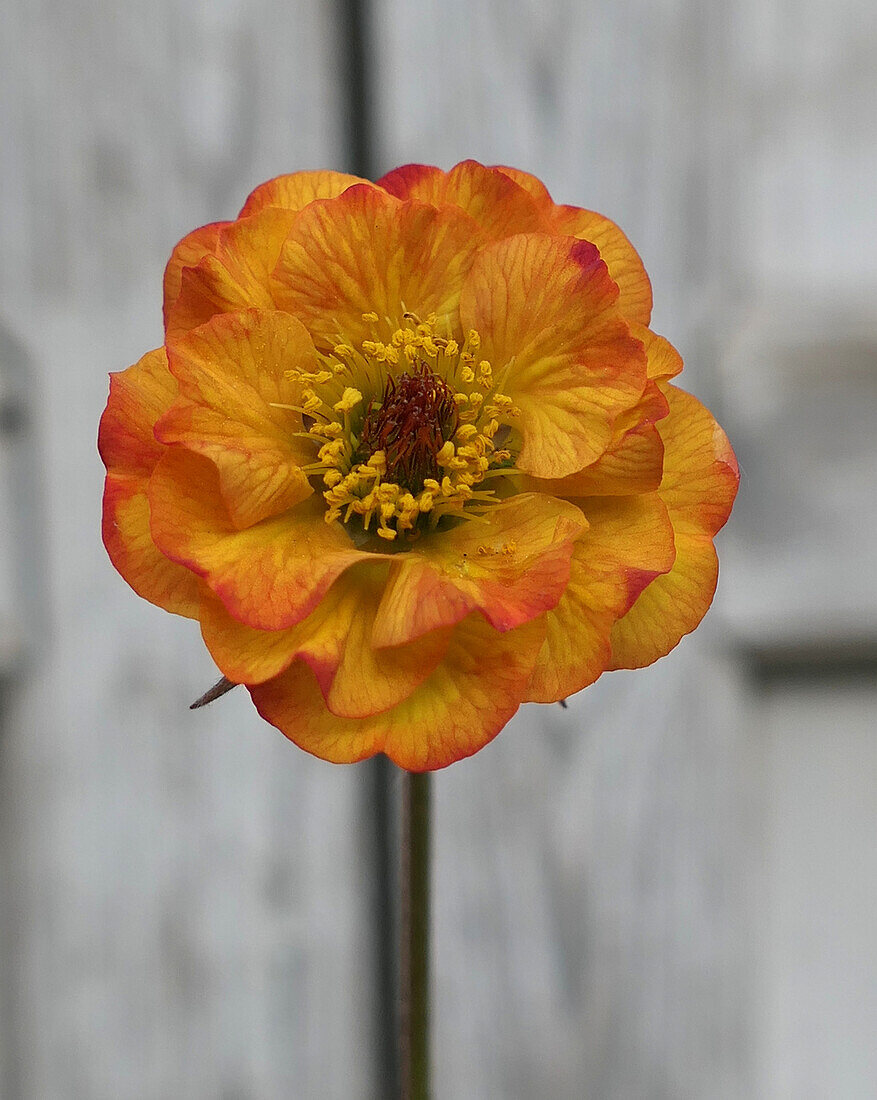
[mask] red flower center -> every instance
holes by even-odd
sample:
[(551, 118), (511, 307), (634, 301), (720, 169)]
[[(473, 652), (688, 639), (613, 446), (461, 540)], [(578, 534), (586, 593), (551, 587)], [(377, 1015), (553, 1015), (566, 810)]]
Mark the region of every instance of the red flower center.
[(456, 410), (452, 390), (422, 362), (396, 378), (388, 377), (382, 401), (378, 404), (370, 402), (364, 419), (361, 438), (362, 462), (379, 450), (384, 451), (386, 462), (386, 478), (415, 492), (421, 490), (425, 479), (439, 477), (439, 467), (436, 457), (447, 439), (453, 436), (456, 426)]

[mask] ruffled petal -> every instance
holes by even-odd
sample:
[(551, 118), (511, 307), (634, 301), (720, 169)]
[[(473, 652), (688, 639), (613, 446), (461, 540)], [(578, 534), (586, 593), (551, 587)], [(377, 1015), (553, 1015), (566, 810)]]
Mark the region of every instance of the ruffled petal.
[(614, 626), (611, 637), (613, 656), (608, 668), (643, 668), (669, 653), (685, 635), (695, 629), (706, 613), (713, 599), (718, 579), (718, 559), (709, 535), (680, 532), (676, 538), (677, 559), (672, 572), (658, 579), (642, 594), (632, 610)]
[(692, 396), (668, 384), (663, 388), (670, 405), (670, 416), (658, 426), (665, 445), (664, 475), (659, 493), (667, 507), (675, 533), (676, 559), (672, 570), (649, 585), (630, 610), (612, 629), (613, 668), (632, 668), (646, 666), (672, 650), (681, 639), (698, 625), (711, 603), (717, 581), (718, 567), (712, 539), (728, 518), (737, 490), (739, 475), (736, 459), (726, 436), (707, 409)]
[(282, 312), (252, 311), (217, 316), (208, 323), (170, 342), (169, 366), (180, 385), (181, 399), (156, 423), (156, 438), (167, 444), (178, 443), (211, 459), (218, 471), (221, 491), (234, 526), (242, 529), (294, 506), (313, 492), (301, 466), (316, 459), (316, 446), (292, 434), (303, 430), (301, 413), (278, 405), (295, 405), (300, 399), (300, 384), (290, 381), (286, 372), (294, 367), (311, 372), (317, 365), (316, 354), (306, 330), (296, 318)]
[(168, 611), (189, 618), (198, 618), (199, 607), (197, 578), (186, 568), (167, 559), (156, 547), (150, 532), (150, 513), (145, 478), (109, 473), (106, 479), (103, 500), (103, 541), (113, 565), (134, 591), (148, 601)]
[(297, 658), (305, 661), (313, 670), (330, 711), (342, 717), (361, 718), (385, 711), (408, 697), (417, 686), (432, 673), (446, 652), (452, 630), (435, 631), (408, 645), (380, 650), (372, 648), (369, 637), (386, 579), (387, 565), (367, 563), (353, 566), (336, 580), (313, 612), (298, 625), (281, 631), (257, 631), (234, 620), (209, 588), (202, 591), (201, 620), (203, 638), (222, 673), (234, 682), (259, 684), (281, 673)]
[(153, 469), (165, 449), (153, 436), (152, 425), (174, 400), (178, 388), (168, 369), (164, 348), (149, 353), (133, 366), (110, 376), (110, 395), (99, 429), (99, 451), (108, 471), (103, 500), (103, 542), (115, 567), (131, 587), (142, 597), (167, 610), (188, 617), (196, 618), (198, 611), (197, 579), (186, 568), (165, 559), (151, 538), (146, 487)]
[(115, 472), (148, 477), (165, 448), (154, 438), (153, 427), (156, 420), (171, 406), (177, 395), (177, 383), (169, 371), (165, 348), (146, 353), (137, 363), (123, 371), (111, 373), (108, 403), (101, 419), (98, 438), (98, 449), (106, 468)]
[(613, 424), (613, 438), (606, 451), (597, 461), (579, 472), (561, 480), (526, 478), (524, 483), (527, 488), (565, 498), (628, 495), (657, 491), (662, 481), (664, 447), (656, 423), (669, 414), (669, 404), (656, 383), (649, 382), (639, 403), (620, 414)]
[[(235, 529), (220, 492), (219, 475), (212, 461), (178, 446), (170, 447), (157, 465), (149, 484), (152, 535), (162, 553), (197, 573), (220, 598), (232, 616), (259, 630), (280, 630), (303, 620), (317, 605), (336, 578), (351, 565), (364, 559), (340, 524), (324, 523), (325, 502), (312, 497), (281, 515), (267, 519), (245, 530)], [(384, 555), (368, 555), (370, 560), (381, 560)]]
[(421, 201), (435, 203), (432, 196), (440, 194), (443, 189), (447, 173), (435, 166), (415, 163), (410, 163), (392, 170), (378, 180), (377, 185), (394, 197), (403, 201), (415, 198)]
[(231, 223), (227, 222), (215, 222), (201, 227), (184, 237), (174, 248), (165, 270), (163, 284), (163, 315), (166, 324), (170, 309), (180, 293), (183, 269), (197, 265), (204, 257), (215, 253), (219, 238), (220, 231)]
[(648, 325), (653, 304), (651, 284), (639, 255), (621, 229), (609, 219), (595, 212), (572, 206), (555, 206), (546, 219), (547, 228), (552, 232), (565, 233), (590, 242), (596, 246), (619, 290), (619, 308), (626, 319)]
[[(315, 624), (326, 627), (333, 626), (334, 601), (331, 594), (345, 575), (343, 574), (309, 615), (297, 625), (281, 630), (262, 630), (251, 627), (232, 617), (216, 594), (202, 581), (200, 597), (200, 617), (202, 637), (215, 663), (224, 676), (234, 683), (245, 684), (261, 683), (285, 670), (303, 651), (304, 643), (312, 641), (312, 634), (317, 634)], [(334, 638), (320, 638), (329, 654), (327, 665), (331, 668), (331, 658), (335, 653)], [(321, 651), (313, 644), (317, 661)]]
[(297, 215), (292, 211), (268, 206), (258, 213), (220, 228), (214, 251), (203, 256), (197, 264), (182, 268), (179, 294), (166, 311), (166, 329), (169, 340), (203, 324), (216, 314), (237, 311), (247, 308), (273, 309), (275, 304), (271, 293), (270, 278), (282, 246)]
[(384, 751), (398, 766), (413, 771), (435, 770), (478, 751), (500, 731), (517, 709), (543, 635), (543, 625), (540, 619), (503, 634), (497, 632), (479, 615), (471, 615), (454, 629), (446, 654), (432, 673), (409, 697), (390, 710), (362, 719), (343, 719), (329, 711), (312, 672), (303, 662), (296, 662), (278, 677), (249, 689), (259, 713), (304, 750), (332, 762), (354, 762)]
[(546, 633), (526, 696), (530, 701), (553, 702), (573, 694), (596, 680), (611, 663), (610, 633), (614, 622), (628, 610), (644, 588), (670, 569), (675, 557), (673, 529), (666, 508), (658, 494), (581, 501), (590, 526), (575, 545), (569, 583), (558, 605), (545, 616)]
[(739, 467), (727, 436), (710, 412), (692, 395), (668, 383), (662, 387), (669, 404), (671, 414), (658, 425), (665, 447), (664, 475), (659, 493), (668, 508), (676, 531), (688, 529), (714, 535), (723, 527), (729, 516), (736, 496), (739, 480)]
[(389, 193), (403, 200), (416, 200), (438, 206), (448, 204), (459, 207), (478, 223), (487, 238), (499, 239), (518, 233), (536, 232), (542, 227), (540, 214), (532, 197), (501, 171), (485, 167), (472, 159), (458, 164), (447, 173), (429, 166), (408, 165), (388, 173), (378, 183)]
[(371, 186), (370, 182), (357, 176), (330, 170), (314, 170), (281, 175), (270, 180), (254, 189), (246, 200), (239, 217), (245, 217), (256, 213), (267, 207), (278, 207), (292, 211), (299, 211), (315, 200), (335, 198), (351, 186), (359, 184)]
[(460, 303), (462, 329), (475, 328), (482, 336), (481, 353), (490, 361), (501, 388), (523, 412), (516, 424), (524, 438), (517, 464), (524, 472), (547, 478), (562, 478), (597, 460), (611, 442), (613, 419), (638, 401), (647, 383), (643, 345), (631, 337), (617, 307), (618, 292), (595, 248), (587, 243), (540, 235), (520, 235), (481, 249), (464, 286)]
[(507, 166), (492, 166), (498, 171), (504, 174), (530, 195), (543, 212), (553, 209), (555, 205), (547, 188), (538, 178), (527, 172)]
[(668, 402), (657, 382), (670, 379), (682, 371), (682, 358), (667, 340), (641, 325), (629, 323), (631, 334), (643, 344), (647, 359), (648, 383), (641, 398), (634, 407), (620, 414), (613, 424), (613, 438), (606, 451), (597, 461), (569, 478), (539, 483), (533, 480), (531, 486), (535, 491), (541, 491), (564, 497), (619, 495), (649, 492), (658, 489), (662, 481), (664, 446), (656, 424), (670, 413)]
[(497, 169), (506, 175), (531, 195), (543, 215), (545, 231), (571, 235), (588, 241), (596, 246), (620, 292), (619, 302), (621, 310), (626, 319), (648, 325), (652, 307), (652, 293), (650, 281), (638, 254), (622, 230), (611, 220), (595, 212), (572, 206), (555, 204), (545, 186), (534, 176), (520, 170), (500, 165)]
[(363, 314), (376, 314), (379, 319), (377, 330), (385, 340), (402, 321), (405, 309), (425, 316), (434, 311), (441, 331), (449, 323), (456, 328), (460, 290), (479, 244), (478, 226), (462, 212), (451, 207), (438, 209), (421, 203), (403, 203), (377, 189), (355, 186), (333, 201), (314, 203), (301, 213), (282, 249), (273, 284), (276, 302), (301, 318), (318, 343), (331, 347), (340, 340), (358, 346), (363, 340), (374, 338), (376, 326), (363, 319)]
[(663, 337), (655, 333), (644, 325), (629, 321), (630, 334), (642, 342), (647, 356), (647, 373), (650, 380), (657, 381), (666, 381), (678, 375), (683, 370), (683, 361), (678, 351)]
[(587, 525), (581, 511), (572, 504), (537, 494), (521, 494), (487, 510), (483, 521), (468, 522), (423, 540), (416, 552), (396, 556), (371, 638), (376, 646), (397, 645), (435, 629), (459, 622), (477, 608), (497, 631), (508, 631), (533, 618), (556, 604), (566, 586), (574, 540)]

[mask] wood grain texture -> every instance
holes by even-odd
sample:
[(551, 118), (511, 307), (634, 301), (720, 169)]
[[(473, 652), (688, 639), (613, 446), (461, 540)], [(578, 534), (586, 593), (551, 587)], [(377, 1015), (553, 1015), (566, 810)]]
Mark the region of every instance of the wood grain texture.
[(235, 215), (252, 185), (281, 171), (343, 163), (332, 10), (319, 1), (193, 5), (172, 0), (126, 9), (94, 0), (68, 8), (33, 1), (5, 11), (0, 57), (3, 102), (0, 233), (0, 322), (25, 350), (32, 371), (27, 395), (37, 445), (41, 493), (29, 505), (46, 519), (44, 543), (25, 550), (47, 625), (25, 675), (5, 689), (0, 756), (3, 879), (0, 1095), (15, 1100), (366, 1096), (371, 1094), (373, 1027), (368, 881), (363, 861), (360, 784), (354, 769), (337, 769), (307, 757), (266, 726), (238, 693), (193, 715), (187, 705), (217, 677), (193, 625), (140, 602), (114, 573), (99, 541), (102, 470), (94, 443), (110, 370), (122, 369), (159, 341), (162, 267), (177, 237), (202, 222)]

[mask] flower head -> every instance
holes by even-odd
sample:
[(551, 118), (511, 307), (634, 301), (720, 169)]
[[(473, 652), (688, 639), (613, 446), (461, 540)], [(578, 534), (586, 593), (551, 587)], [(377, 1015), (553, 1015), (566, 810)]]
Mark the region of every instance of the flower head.
[(535, 177), (465, 161), (450, 171), (407, 165), (374, 184), (330, 171), (287, 175), (256, 188), (236, 221), (203, 226), (177, 244), (165, 274), (165, 345), (113, 377), (99, 441), (107, 471), (103, 540), (116, 567), (139, 595), (171, 611), (200, 620), (204, 640), (224, 677), (247, 686), (260, 713), (302, 747), (331, 761), (354, 761), (382, 751), (409, 770), (435, 769), (477, 751), (501, 729), (523, 701), (562, 701), (610, 669), (646, 666), (669, 651), (702, 620), (718, 577), (712, 539), (729, 515), (739, 479), (733, 451), (709, 411), (670, 381), (683, 367), (676, 350), (649, 329), (652, 290), (637, 253), (617, 226), (597, 213), (555, 204)]

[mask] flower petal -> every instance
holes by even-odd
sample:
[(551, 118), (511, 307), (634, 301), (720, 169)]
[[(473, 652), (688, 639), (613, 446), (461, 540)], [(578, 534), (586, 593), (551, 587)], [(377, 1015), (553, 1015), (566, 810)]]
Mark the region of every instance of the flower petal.
[(556, 604), (566, 585), (574, 540), (587, 524), (576, 506), (541, 494), (520, 494), (489, 509), (481, 521), (472, 521), (423, 539), (416, 552), (396, 555), (371, 638), (376, 646), (394, 646), (430, 631), (462, 621), (473, 609), (479, 609), (496, 630), (507, 631), (527, 622)]
[(492, 166), (498, 171), (502, 173), (512, 180), (532, 197), (540, 209), (544, 211), (551, 210), (555, 205), (547, 188), (538, 178), (527, 172), (507, 166)]
[(665, 506), (656, 493), (638, 496), (582, 501), (590, 526), (575, 545), (569, 584), (558, 605), (545, 616), (546, 634), (526, 696), (530, 701), (553, 702), (573, 694), (596, 680), (611, 663), (610, 631), (614, 622), (627, 611), (644, 587), (671, 568), (674, 558), (673, 530)]
[(169, 343), (169, 367), (180, 384), (181, 399), (156, 423), (156, 438), (167, 444), (181, 444), (211, 459), (219, 473), (221, 491), (233, 523), (240, 529), (290, 508), (313, 492), (300, 466), (315, 459), (316, 448), (292, 434), (303, 429), (301, 413), (274, 405), (298, 404), (301, 384), (291, 382), (285, 372), (293, 367), (312, 371), (318, 362), (310, 338), (299, 320), (285, 313), (254, 310), (220, 316)]
[(718, 578), (718, 560), (710, 536), (681, 531), (676, 537), (677, 559), (672, 571), (645, 590), (631, 611), (616, 623), (611, 633), (612, 657), (609, 668), (639, 668), (650, 664), (671, 651), (686, 633), (690, 633), (701, 621), (713, 600)]
[(538, 477), (562, 478), (597, 460), (612, 440), (612, 420), (639, 400), (646, 383), (643, 344), (632, 338), (617, 309), (618, 292), (595, 248), (586, 243), (534, 234), (517, 236), (481, 249), (464, 286), (459, 307), (463, 329), (474, 328), (482, 335), (482, 354), (491, 362), (502, 389), (523, 410), (519, 423), (524, 442), (517, 462), (519, 468)]
[(370, 637), (382, 590), (383, 583), (380, 590), (372, 590), (364, 601), (362, 591), (355, 592), (356, 606), (349, 618), (349, 629), (345, 637), (339, 662), (326, 697), (327, 707), (336, 715), (346, 718), (365, 718), (382, 713), (408, 698), (417, 687), (432, 674), (447, 652), (453, 631), (451, 627), (433, 631), (407, 644), (385, 648), (374, 648)]
[(280, 676), (249, 689), (260, 714), (306, 751), (333, 762), (354, 762), (383, 751), (399, 766), (412, 771), (435, 770), (478, 751), (500, 731), (517, 709), (544, 630), (539, 619), (504, 634), (497, 633), (480, 615), (471, 615), (454, 629), (445, 657), (428, 678), (405, 700), (388, 711), (359, 720), (339, 718), (328, 710), (312, 673), (302, 662), (296, 662)]
[(152, 423), (175, 399), (177, 386), (168, 369), (164, 348), (149, 353), (128, 370), (110, 375), (110, 398), (100, 423), (99, 450), (108, 471), (103, 500), (103, 539), (111, 561), (130, 586), (142, 597), (171, 612), (195, 618), (198, 610), (197, 579), (187, 569), (166, 559), (153, 544), (149, 524), (149, 507), (146, 495), (147, 480), (165, 448), (154, 439)]
[(224, 676), (233, 682), (251, 684), (260, 683), (279, 674), (300, 654), (303, 639), (311, 639), (306, 624), (313, 628), (313, 621), (322, 620), (323, 613), (333, 609), (333, 586), (307, 618), (297, 625), (279, 630), (262, 630), (251, 627), (232, 617), (222, 602), (208, 586), (202, 582), (199, 615), (203, 640), (217, 666)]
[(153, 424), (173, 403), (177, 395), (177, 383), (169, 371), (165, 348), (146, 353), (137, 363), (123, 371), (111, 373), (108, 403), (101, 419), (98, 440), (99, 453), (107, 469), (117, 472), (148, 477), (164, 450), (153, 434)]
[(625, 319), (648, 325), (652, 306), (652, 293), (650, 281), (638, 254), (624, 233), (614, 222), (598, 213), (573, 206), (555, 204), (545, 186), (534, 176), (514, 168), (499, 165), (498, 170), (505, 174), (528, 192), (537, 204), (544, 218), (544, 227), (547, 232), (568, 234), (588, 241), (596, 246), (620, 292), (619, 304)]
[(568, 234), (587, 241), (595, 245), (619, 288), (619, 306), (626, 319), (648, 325), (653, 304), (651, 284), (640, 257), (624, 233), (614, 222), (598, 213), (572, 206), (556, 206), (546, 221), (549, 231)]
[(714, 535), (723, 527), (731, 511), (739, 483), (739, 471), (737, 461), (727, 436), (710, 412), (692, 395), (668, 383), (661, 386), (669, 403), (670, 415), (658, 425), (665, 447), (664, 473), (660, 493), (669, 510), (675, 530), (690, 529)]
[(669, 406), (661, 390), (655, 383), (649, 382), (640, 400), (632, 409), (622, 412), (613, 424), (613, 439), (604, 454), (595, 462), (567, 478), (555, 479), (525, 478), (524, 484), (527, 488), (565, 498), (627, 495), (650, 492), (658, 489), (662, 481), (664, 446), (655, 422), (668, 415)]
[(296, 212), (268, 206), (260, 212), (224, 226), (220, 230), (214, 251), (203, 256), (197, 264), (182, 268), (179, 295), (166, 309), (166, 328), (169, 339), (201, 325), (217, 314), (253, 307), (267, 309), (274, 308), (269, 278), (279, 256), (281, 246), (297, 216)]
[(683, 361), (678, 351), (663, 337), (655, 333), (644, 325), (629, 321), (630, 330), (632, 335), (643, 343), (647, 358), (647, 371), (649, 379), (657, 381), (665, 381), (678, 375), (683, 370)]
[(611, 638), (613, 654), (612, 668), (632, 668), (646, 666), (672, 650), (682, 637), (696, 627), (710, 606), (716, 585), (718, 565), (711, 539), (728, 518), (740, 480), (736, 460), (727, 438), (710, 413), (694, 397), (669, 385), (663, 386), (670, 405), (670, 415), (659, 427), (665, 446), (664, 476), (660, 490), (675, 530), (676, 560), (672, 570), (649, 585), (626, 615), (614, 626)]
[[(350, 566), (366, 556), (354, 547), (341, 525), (324, 523), (325, 502), (312, 497), (281, 515), (267, 519), (245, 530), (235, 530), (220, 493), (218, 470), (208, 459), (182, 447), (170, 447), (157, 465), (149, 484), (152, 535), (164, 555), (196, 572), (221, 599), (230, 613), (242, 622), (261, 630), (279, 630), (301, 621), (313, 610), (335, 579)], [(369, 555), (369, 560), (381, 560), (384, 555)]]
[(433, 197), (442, 192), (447, 173), (436, 166), (412, 163), (393, 169), (378, 180), (377, 185), (394, 197), (403, 201), (414, 198), (437, 205)]
[(267, 207), (278, 207), (293, 211), (299, 211), (316, 199), (330, 199), (338, 196), (351, 186), (361, 184), (372, 186), (368, 181), (356, 176), (329, 170), (314, 170), (281, 175), (262, 184), (252, 191), (241, 210), (239, 217), (245, 217), (258, 212)]
[(340, 338), (354, 346), (374, 336), (375, 327), (362, 319), (364, 314), (377, 313), (387, 339), (406, 309), (425, 315), (435, 311), (441, 325), (456, 321), (460, 289), (478, 246), (478, 226), (460, 211), (448, 206), (438, 210), (422, 203), (404, 203), (374, 188), (355, 186), (335, 200), (314, 203), (300, 214), (282, 250), (273, 285), (278, 304), (301, 318), (318, 343), (333, 347)]
[(542, 227), (540, 214), (533, 199), (511, 179), (499, 170), (487, 168), (472, 159), (460, 163), (446, 173), (437, 168), (420, 165), (408, 165), (389, 173), (378, 182), (385, 190), (403, 200), (412, 199), (438, 206), (448, 204), (459, 207), (477, 222), (487, 237), (499, 239), (513, 234), (538, 231)]
[(174, 248), (164, 272), (163, 289), (163, 314), (166, 323), (170, 308), (180, 294), (183, 268), (195, 266), (206, 256), (214, 254), (218, 243), (220, 231), (231, 223), (222, 221), (205, 225), (186, 235)]
[(234, 682), (261, 683), (283, 672), (297, 657), (305, 661), (313, 670), (330, 711), (343, 717), (360, 718), (385, 711), (407, 697), (433, 671), (446, 652), (452, 629), (438, 630), (410, 644), (389, 649), (372, 649), (369, 636), (386, 580), (387, 563), (354, 565), (338, 578), (312, 613), (298, 625), (281, 631), (257, 631), (234, 620), (206, 585), (202, 592), (201, 619), (203, 638), (222, 673)]
[(107, 476), (104, 490), (102, 532), (104, 545), (115, 568), (136, 593), (150, 602), (168, 611), (189, 618), (198, 618), (199, 607), (197, 578), (186, 568), (167, 559), (156, 547), (150, 532), (150, 512), (145, 479), (110, 472)]

